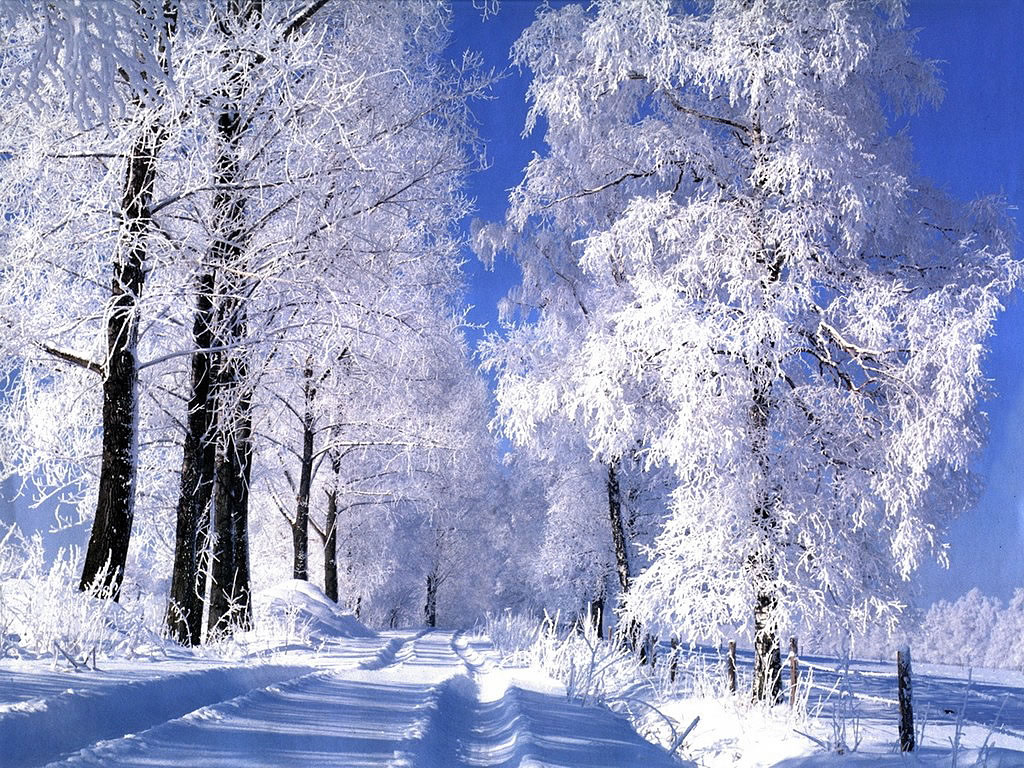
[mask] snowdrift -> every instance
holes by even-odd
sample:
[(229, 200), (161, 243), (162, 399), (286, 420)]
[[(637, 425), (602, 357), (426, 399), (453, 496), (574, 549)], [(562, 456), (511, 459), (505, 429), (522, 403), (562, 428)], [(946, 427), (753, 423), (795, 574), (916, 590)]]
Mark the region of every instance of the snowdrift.
[(293, 579), (281, 582), (271, 588), (256, 594), (254, 599), (256, 611), (260, 616), (277, 624), (299, 626), (314, 640), (375, 637), (376, 633), (368, 628), (352, 615), (342, 610), (317, 587), (306, 581)]
[(0, 707), (0, 767), (11, 768), (44, 764), (101, 740), (121, 737), (129, 733), (138, 732), (207, 705), (245, 694), (255, 689), (303, 676), (315, 671), (312, 667), (289, 665), (255, 665), (188, 670), (143, 680), (123, 681), (104, 686), (98, 684), (107, 673), (86, 673), (68, 676), (67, 681), (75, 686), (62, 692)]

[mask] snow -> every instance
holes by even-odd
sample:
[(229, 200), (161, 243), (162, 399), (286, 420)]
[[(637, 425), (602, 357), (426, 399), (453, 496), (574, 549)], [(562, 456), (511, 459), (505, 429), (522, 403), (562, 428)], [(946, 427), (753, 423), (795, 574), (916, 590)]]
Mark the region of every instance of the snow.
[[(853, 661), (848, 669), (834, 659), (811, 657), (801, 660), (800, 700), (795, 712), (786, 704), (771, 708), (751, 704), (744, 692), (735, 696), (670, 696), (656, 703), (660, 711), (680, 724), (689, 723), (696, 715), (701, 718), (679, 751), (705, 768), (736, 766), (743, 768), (814, 768), (838, 765), (901, 766), (1024, 766), (1024, 673), (989, 669), (976, 672), (944, 665), (915, 664), (913, 683), (915, 726), (919, 746), (912, 755), (898, 753), (896, 660), (891, 663)], [(748, 691), (752, 655), (741, 651), (738, 655), (740, 691)], [(717, 651), (705, 647), (693, 653), (713, 663)], [(653, 717), (646, 724), (653, 729), (658, 726)], [(848, 746), (839, 754), (840, 741)]]
[[(738, 651), (740, 695), (714, 695), (706, 682), (702, 693), (684, 679), (695, 670), (717, 675), (718, 649), (698, 646), (682, 661), (680, 683), (653, 703), (659, 711), (632, 723), (604, 705), (583, 706), (567, 697), (565, 687), (539, 669), (499, 656), (485, 636), (429, 629), (373, 632), (305, 582), (285, 581), (255, 597), (262, 624), (279, 635), (274, 643), (252, 632), (235, 639), (236, 660), (215, 656), (228, 647), (191, 652), (167, 648), (163, 657), (100, 660), (99, 669), (73, 670), (38, 657), (0, 660), (0, 766), (322, 766), (401, 768), (467, 768), (473, 766), (558, 766), (562, 768), (658, 768), (685, 765), (707, 768), (829, 768), (833, 766), (1024, 767), (1024, 672), (966, 669), (932, 664), (916, 664), (913, 684), (920, 749), (909, 756), (897, 752), (896, 663), (855, 661), (846, 666), (828, 657), (802, 657), (798, 708), (752, 705), (747, 696), (752, 663), (750, 651)], [(666, 715), (679, 731), (699, 716), (674, 758), (656, 743)], [(834, 746), (842, 741), (850, 747), (840, 754)]]
[(40, 662), (4, 661), (4, 673), (24, 691), (51, 689), (59, 678), (74, 691), (49, 691), (36, 711), (0, 711), (0, 735), (4, 768), (35, 765), (174, 766), (379, 766), (429, 768), (496, 765), (659, 768), (678, 765), (664, 750), (641, 739), (626, 720), (601, 707), (581, 707), (568, 701), (558, 685), (534, 669), (500, 669), (484, 641), (467, 641), (459, 632), (387, 632), (373, 638), (337, 636), (318, 650), (284, 651), (273, 664), (203, 667), (201, 661), (139, 664), (112, 672), (58, 673), (43, 669)]
[(55, 676), (48, 675), (40, 662), (6, 662), (0, 673), (4, 697), (11, 690), (22, 695), (36, 687), (40, 695), (8, 703), (0, 709), (0, 740), (3, 768), (15, 768), (41, 764), (104, 738), (112, 738), (148, 728), (168, 718), (182, 715), (223, 699), (255, 688), (295, 677), (310, 670), (302, 666), (274, 664), (182, 669), (180, 665), (155, 663), (140, 674), (119, 674), (117, 670), (64, 675), (64, 690), (54, 690)]
[(268, 617), (279, 622), (292, 623), (306, 630), (312, 638), (323, 641), (333, 638), (373, 637), (376, 633), (366, 627), (350, 614), (342, 611), (317, 587), (304, 580), (293, 579), (284, 581), (255, 596), (255, 610), (264, 612)]

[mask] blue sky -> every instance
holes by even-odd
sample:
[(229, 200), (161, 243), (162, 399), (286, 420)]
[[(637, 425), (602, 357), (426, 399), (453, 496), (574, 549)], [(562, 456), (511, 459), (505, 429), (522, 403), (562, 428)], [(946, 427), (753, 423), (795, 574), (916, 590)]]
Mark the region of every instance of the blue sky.
[[(962, 201), (987, 194), (1004, 194), (1011, 205), (1021, 208), (1024, 177), (1024, 72), (1019, 59), (1024, 48), (1024, 0), (919, 0), (910, 4), (910, 27), (920, 29), (918, 51), (926, 58), (938, 60), (946, 95), (942, 104), (896, 124), (910, 132), (920, 173)], [(1024, 328), (1024, 305), (1016, 297), (999, 319), (986, 367), (996, 396), (984, 405), (991, 419), (990, 440), (975, 465), (986, 487), (976, 507), (964, 511), (952, 530), (951, 569), (926, 567), (921, 575), (924, 601), (955, 597), (974, 586), (1006, 599), (1015, 587), (1024, 587), (1024, 358), (1019, 332)], [(525, 93), (529, 78), (514, 69), (495, 89), (494, 100), (476, 106), (480, 133), (487, 142), (491, 167), (470, 179), (469, 192), (477, 201), (477, 216), (488, 221), (503, 219), (509, 189), (517, 184), (533, 150), (542, 151), (542, 135), (520, 138), (526, 112)], [(456, 2), (451, 55), (469, 47), (482, 53), (489, 68), (505, 69), (511, 44), (533, 18), (537, 4), (534, 0), (503, 0), (499, 14), (485, 21), (469, 0)], [(502, 260), (488, 273), (467, 251), (468, 299), (475, 306), (470, 321), (496, 328), (496, 303), (519, 277), (515, 266)], [(481, 334), (471, 333), (473, 343)]]

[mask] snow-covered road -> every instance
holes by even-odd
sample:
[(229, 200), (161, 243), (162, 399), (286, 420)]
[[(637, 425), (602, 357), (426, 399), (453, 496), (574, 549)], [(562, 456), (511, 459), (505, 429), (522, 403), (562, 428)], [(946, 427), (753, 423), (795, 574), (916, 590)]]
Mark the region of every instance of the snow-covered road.
[[(664, 751), (639, 738), (626, 721), (603, 709), (569, 703), (554, 683), (530, 671), (498, 669), (477, 639), (471, 643), (456, 632), (383, 633), (379, 638), (337, 639), (291, 668), (277, 666), (267, 673), (272, 682), (258, 681), (242, 693), (237, 684), (223, 688), (227, 695), (183, 711), (174, 685), (146, 701), (136, 702), (117, 734), (117, 704), (139, 681), (108, 687), (103, 695), (84, 692), (105, 730), (71, 729), (70, 739), (27, 738), (47, 715), (48, 698), (0, 715), (0, 723), (20, 715), (7, 733), (22, 732), (20, 753), (10, 751), (11, 743), (0, 745), (0, 766), (53, 765), (154, 766), (309, 766), (456, 768), (464, 766), (549, 766), (611, 768), (678, 766)], [(193, 679), (181, 682), (180, 694), (205, 688)]]

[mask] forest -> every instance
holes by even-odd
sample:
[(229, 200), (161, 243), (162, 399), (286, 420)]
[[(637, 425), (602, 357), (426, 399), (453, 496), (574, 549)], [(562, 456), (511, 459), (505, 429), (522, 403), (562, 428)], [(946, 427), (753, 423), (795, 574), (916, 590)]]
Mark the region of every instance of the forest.
[[(975, 590), (954, 603), (920, 604), (917, 572), (948, 560), (950, 524), (980, 496), (976, 459), (986, 443), (991, 380), (984, 367), (997, 318), (1022, 277), (1012, 207), (999, 193), (964, 201), (920, 176), (902, 119), (942, 100), (940, 65), (919, 55), (903, 0), (603, 0), (539, 5), (506, 62), (527, 79), (525, 135), (540, 141), (495, 221), (478, 217), (468, 182), (489, 169), (492, 153), (476, 116), (508, 75), (471, 48), (452, 56), (452, 14), (473, 14), (499, 26), (510, 9), (497, 2), (422, 0), (2, 0), (0, 73), (0, 480), (0, 668), (21, 681), (63, 665), (67, 674), (140, 668), (158, 651), (191, 674), (297, 641), (337, 659), (377, 637), (358, 668), (388, 671), (411, 655), (448, 654), (476, 688), (443, 676), (423, 683), (432, 706), (471, 723), (486, 695), (491, 658), (539, 664), (577, 700), (612, 710), (669, 753), (654, 759), (623, 735), (622, 754), (556, 759), (537, 735), (523, 765), (661, 765), (660, 759), (728, 765), (685, 751), (694, 724), (633, 707), (625, 677), (657, 677), (659, 697), (686, 677), (690, 700), (722, 702), (727, 643), (739, 643), (743, 696), (773, 730), (773, 705), (796, 701), (796, 637), (811, 654), (844, 660), (847, 681), (851, 657), (891, 665), (905, 641), (922, 661), (1023, 671), (1024, 588), (1006, 604)], [(517, 270), (494, 327), (473, 325), (468, 260)], [(193, 706), (123, 730), (11, 754), (11, 765), (43, 764), (195, 710)], [(405, 766), (521, 764), (472, 761), (425, 725)], [(13, 681), (9, 700), (0, 686), (0, 749), (31, 709)], [(1005, 753), (1024, 754), (1024, 722), (967, 717), (1012, 739)], [(847, 734), (793, 739), (834, 756), (858, 747)], [(237, 696), (289, 678), (257, 664)], [(114, 748), (91, 755), (102, 764), (141, 765)], [(828, 711), (855, 698), (836, 682)], [(170, 750), (167, 765), (201, 763)]]

